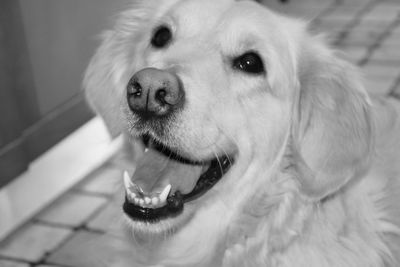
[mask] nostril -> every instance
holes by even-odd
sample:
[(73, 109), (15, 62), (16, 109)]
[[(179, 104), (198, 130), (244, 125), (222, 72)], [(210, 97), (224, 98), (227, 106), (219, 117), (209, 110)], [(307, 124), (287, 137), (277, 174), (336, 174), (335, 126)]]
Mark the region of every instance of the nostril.
[(162, 89), (158, 89), (155, 95), (155, 99), (161, 104), (164, 105), (169, 104), (167, 103), (165, 97), (166, 99), (167, 92), (165, 88), (160, 88)]
[(143, 91), (142, 87), (139, 82), (135, 81), (132, 81), (128, 84), (127, 91), (128, 96), (140, 97), (142, 95)]

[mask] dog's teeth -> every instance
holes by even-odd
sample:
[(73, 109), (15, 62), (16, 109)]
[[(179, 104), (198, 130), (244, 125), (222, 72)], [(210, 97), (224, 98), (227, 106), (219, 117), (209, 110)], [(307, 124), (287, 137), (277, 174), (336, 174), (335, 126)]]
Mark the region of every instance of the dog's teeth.
[(139, 199), (139, 205), (143, 207), (145, 202), (144, 203), (144, 199)]
[(140, 201), (138, 197), (136, 197), (133, 199), (133, 203), (136, 205), (139, 205), (139, 201)]
[(124, 181), (124, 185), (126, 189), (127, 189), (134, 186), (134, 185), (129, 176), (129, 173), (126, 171), (124, 171), (123, 177)]
[(160, 203), (165, 203), (169, 193), (171, 189), (171, 184), (168, 184), (161, 193), (159, 197), (160, 201)]
[(148, 197), (145, 197), (144, 200), (146, 205), (150, 205), (148, 204), (152, 203), (152, 199)]
[(129, 192), (130, 199), (132, 200), (136, 198), (136, 194), (132, 192)]
[(159, 202), (159, 198), (157, 197), (153, 197), (152, 199), (152, 203), (150, 203), (154, 206), (157, 206)]

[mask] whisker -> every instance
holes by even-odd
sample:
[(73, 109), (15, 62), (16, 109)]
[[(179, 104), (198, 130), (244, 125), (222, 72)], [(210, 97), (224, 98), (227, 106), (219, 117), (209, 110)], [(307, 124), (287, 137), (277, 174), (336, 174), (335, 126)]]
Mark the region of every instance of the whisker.
[[(223, 170), (222, 165), (220, 161), (220, 157), (219, 159), (218, 154), (213, 146), (211, 146), (213, 154), (214, 154), (216, 159), (217, 159), (221, 173), (223, 173)], [(208, 139), (207, 141), (209, 141), (209, 139), (207, 138), (209, 137), (204, 137), (207, 139)], [(224, 152), (225, 154), (227, 153), (225, 152)]]

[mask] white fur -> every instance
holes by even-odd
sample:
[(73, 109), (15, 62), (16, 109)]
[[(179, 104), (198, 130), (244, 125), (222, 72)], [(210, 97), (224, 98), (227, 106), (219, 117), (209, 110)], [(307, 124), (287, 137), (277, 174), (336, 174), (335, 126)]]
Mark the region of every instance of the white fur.
[[(84, 84), (88, 100), (105, 121), (113, 135), (123, 133), (131, 143), (141, 129), (135, 129), (135, 116), (128, 111), (125, 96), (125, 87), (130, 77), (138, 70), (149, 67), (173, 70), (183, 83), (188, 104), (170, 126), (165, 142), (192, 157), (202, 159), (221, 153), (236, 154), (235, 165), (212, 189), (199, 199), (186, 204), (184, 213), (180, 218), (157, 225), (149, 225), (129, 222), (129, 228), (133, 234), (131, 266), (187, 266), (366, 267), (400, 266), (400, 182), (400, 138), (399, 103), (386, 99), (369, 99), (356, 69), (348, 63), (336, 57), (335, 52), (326, 45), (322, 37), (310, 34), (303, 22), (278, 15), (254, 3), (244, 1), (222, 0), (143, 0), (135, 3), (133, 8), (122, 13), (114, 28), (104, 34), (103, 41), (88, 67)], [(266, 71), (266, 76), (247, 75), (231, 68), (230, 59), (249, 50), (255, 50), (262, 56)], [(167, 49), (153, 50), (149, 44), (153, 29), (162, 22), (173, 28), (174, 40)]]

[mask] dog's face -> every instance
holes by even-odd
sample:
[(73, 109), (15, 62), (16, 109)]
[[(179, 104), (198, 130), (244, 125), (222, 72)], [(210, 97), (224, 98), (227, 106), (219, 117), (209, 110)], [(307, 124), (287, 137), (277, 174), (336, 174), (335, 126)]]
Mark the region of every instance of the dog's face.
[[(239, 140), (246, 139), (252, 142), (258, 142), (252, 135), (258, 132), (254, 128), (264, 127), (263, 136), (258, 138), (265, 140), (265, 134), (270, 135), (271, 142), (275, 143), (273, 131), (281, 131), (285, 126), (278, 122), (287, 121), (293, 93), (295, 68), (288, 51), (289, 40), (282, 38), (285, 32), (282, 25), (265, 9), (259, 12), (259, 6), (251, 2), (237, 3), (230, 1), (177, 1), (145, 25), (141, 37), (136, 41), (133, 55), (132, 70), (126, 72), (128, 76), (146, 68), (155, 68), (176, 76), (183, 96), (178, 108), (161, 119), (143, 121), (137, 113), (127, 106), (129, 101), (124, 101), (123, 128), (130, 127), (130, 134), (137, 135), (150, 133), (153, 137), (181, 155), (196, 161), (206, 161), (219, 155), (227, 154), (231, 156), (238, 152)], [(148, 73), (151, 79), (158, 79), (152, 74)], [(124, 84), (128, 84), (129, 78), (124, 80)]]
[[(368, 140), (350, 138), (346, 131), (369, 132), (365, 111), (366, 98), (356, 81), (351, 81), (352, 76), (341, 71), (343, 62), (336, 60), (325, 46), (308, 36), (302, 23), (279, 16), (253, 2), (224, 0), (171, 0), (167, 1), (143, 1), (135, 8), (122, 14), (114, 29), (105, 34), (104, 41), (92, 61), (85, 78), (85, 87), (89, 100), (114, 134), (123, 133), (129, 140), (126, 145), (134, 147), (134, 161), (125, 175), (126, 199), (124, 210), (135, 232), (146, 235), (173, 234), (192, 225), (200, 234), (207, 229), (208, 236), (222, 231), (261, 191), (265, 191), (280, 168), (289, 144), (294, 144), (291, 148), (304, 164), (312, 176), (292, 182), (307, 196), (322, 197), (343, 185), (357, 168), (348, 171), (347, 158), (355, 166), (359, 157), (367, 150)], [(363, 142), (362, 150), (342, 156), (349, 151), (346, 145), (335, 145), (342, 138), (349, 143)], [(314, 183), (315, 173), (326, 175)], [(334, 166), (324, 163), (331, 158)], [(349, 100), (357, 102), (355, 107)], [(317, 122), (325, 120), (323, 126)], [(321, 144), (317, 149), (315, 142)]]
[[(217, 201), (233, 201), (238, 193), (234, 186), (230, 192), (205, 192), (214, 189), (214, 183), (219, 180), (215, 187), (224, 187), (223, 183), (240, 184), (240, 178), (254, 154), (268, 154), (269, 159), (263, 158), (263, 164), (271, 164), (282, 146), (288, 134), (295, 83), (295, 68), (288, 45), (289, 41), (285, 35), (284, 25), (278, 22), (272, 13), (251, 2), (211, 1), (176, 1), (160, 8), (160, 13), (149, 14), (138, 33), (133, 31), (121, 44), (126, 52), (118, 90), (118, 103), (122, 106), (113, 112), (122, 112), (116, 121), (117, 127), (140, 143), (144, 140), (151, 153), (165, 149), (163, 154), (145, 157), (144, 148), (137, 150), (139, 161), (156, 161), (167, 166), (155, 174), (154, 169), (158, 163), (152, 162), (153, 171), (147, 169), (146, 162), (140, 163), (137, 170), (129, 172), (133, 183), (145, 190), (143, 197), (156, 198), (167, 185), (171, 184), (170, 196), (181, 193), (184, 199), (183, 211), (156, 214), (147, 218), (143, 217), (144, 209), (137, 212), (131, 211), (135, 227), (142, 221), (150, 220), (153, 224), (146, 224), (146, 231), (175, 228), (175, 222), (188, 218), (203, 205)], [(157, 92), (160, 88), (180, 99), (166, 104), (168, 111), (158, 111)], [(210, 186), (199, 187), (200, 176)], [(170, 153), (181, 158), (166, 159)], [(143, 90), (142, 96), (133, 96), (139, 90)], [(141, 207), (154, 208), (145, 204)], [(139, 194), (133, 191), (140, 200)]]

